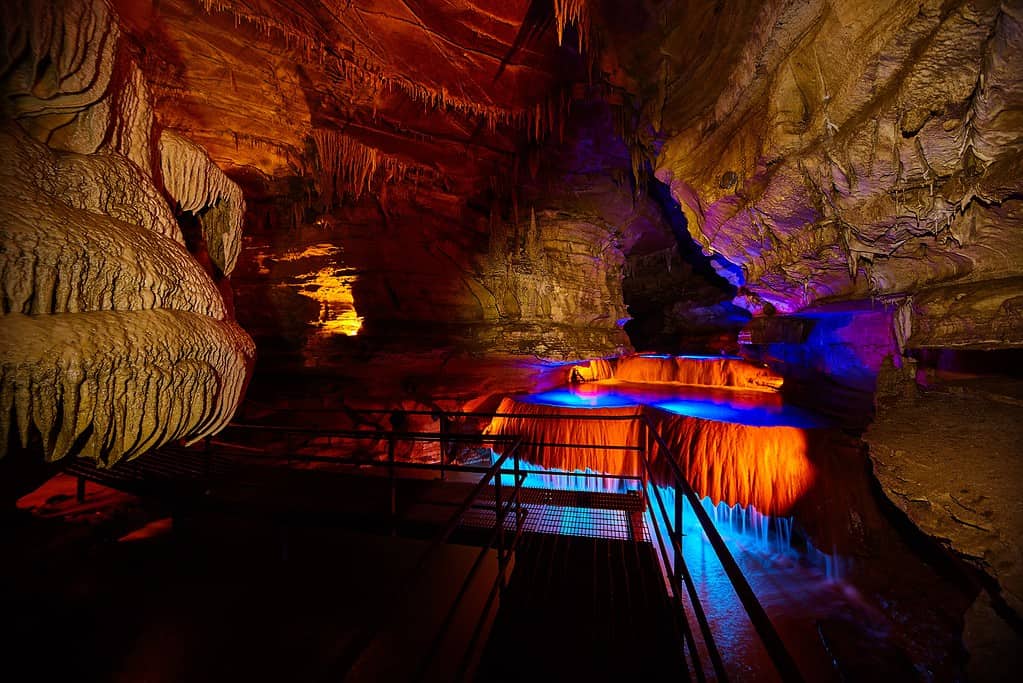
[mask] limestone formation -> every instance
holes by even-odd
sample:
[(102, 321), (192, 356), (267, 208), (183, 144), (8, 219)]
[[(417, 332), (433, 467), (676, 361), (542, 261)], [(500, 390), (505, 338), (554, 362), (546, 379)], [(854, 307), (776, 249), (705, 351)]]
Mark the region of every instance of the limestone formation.
[[(898, 2), (836, 4), (774, 1), (756, 4), (744, 15), (735, 10), (701, 18), (708, 30), (749, 31), (748, 39), (725, 54), (697, 54), (686, 67), (671, 62), (692, 49), (673, 33), (662, 46), (669, 69), (726, 83), (715, 96), (665, 109), (668, 138), (657, 160), (657, 176), (669, 184), (685, 210), (693, 236), (709, 251), (742, 268), (742, 275), (721, 271), (744, 289), (743, 303), (755, 311), (768, 302), (781, 312), (792, 312), (823, 298), (898, 295), (943, 282), (988, 280), (1018, 275), (1023, 267), (1023, 247), (1017, 219), (1020, 185), (1021, 111), (1023, 107), (1023, 17), (1019, 3), (966, 2), (909, 4)], [(682, 93), (666, 92), (667, 102), (674, 102)]]
[[(72, 454), (110, 465), (175, 439), (198, 439), (223, 428), (240, 402), (254, 355), (252, 340), (231, 320), (216, 285), (187, 250), (167, 200), (153, 180), (159, 176), (182, 210), (200, 212), (211, 254), (226, 273), (237, 256), (244, 205), (239, 188), (210, 163), (204, 152), (164, 131), (162, 151), (151, 148), (153, 120), (145, 78), (119, 45), (120, 23), (105, 1), (71, 0), (13, 5), (16, 22), (5, 25), (4, 117), (0, 145), (6, 163), (0, 168), (0, 406), (0, 456), (12, 447), (41, 452), (49, 462)], [(154, 173), (153, 162), (159, 153), (161, 173)]]
[[(915, 523), (1000, 583), (995, 605), (1020, 611), (1018, 504), (1005, 516), (976, 483), (953, 486), (948, 477), (977, 478), (1003, 499), (1013, 499), (1018, 446), (1012, 402), (997, 401), (988, 414), (955, 394), (920, 396), (913, 379), (966, 352), (1017, 351), (1023, 344), (1023, 4), (1018, 0), (416, 0), (6, 0), (0, 9), (0, 453), (89, 458), (110, 465), (173, 440), (201, 438), (223, 427), (243, 396), (256, 338), (272, 378), (302, 367), (328, 371), (338, 395), (357, 390), (385, 402), (401, 394), (427, 406), (427, 385), (459, 384), (458, 403), (495, 407), (503, 389), (563, 379), (607, 380), (613, 364), (577, 361), (642, 350), (740, 353), (770, 365), (735, 368), (731, 357), (696, 365), (672, 361), (652, 370), (641, 356), (627, 356), (613, 368), (618, 380), (708, 381), (731, 386), (778, 388), (858, 427), (869, 421), (874, 394), (883, 399), (868, 437), (882, 489)], [(821, 487), (814, 515), (834, 500), (816, 453), (789, 428), (727, 427), (674, 417), (662, 425), (698, 490), (719, 499), (787, 513), (806, 486)], [(936, 442), (924, 427), (993, 442), (991, 452), (910, 447)], [(450, 378), (465, 355), (491, 376), (479, 384)], [(502, 427), (520, 433), (534, 423), (525, 417)], [(719, 457), (719, 443), (741, 455)]]
[(91, 0), (15, 0), (5, 4), (1, 33), (3, 49), (0, 65), (4, 94), (3, 112), (6, 117), (19, 119), (36, 139), (47, 143), (58, 131), (65, 150), (86, 153), (95, 152), (105, 138), (111, 106), (108, 96), (115, 69), (120, 26), (108, 3)]
[(213, 163), (202, 148), (170, 130), (164, 130), (160, 137), (159, 148), (163, 181), (170, 196), (177, 204), (179, 210), (196, 214), (202, 226), (208, 252), (222, 274), (230, 275), (233, 270), (240, 250), (242, 225), (245, 209), (245, 204), (240, 188)]
[[(250, 339), (236, 324), (185, 311), (161, 309), (121, 311), (96, 311), (27, 316), (16, 314), (5, 315), (0, 342), (0, 409), (9, 416), (13, 408), (20, 445), (28, 448), (30, 428), (38, 431), (47, 460), (58, 460), (70, 453), (112, 465), (122, 458), (130, 458), (169, 441), (184, 438), (193, 441), (224, 428), (240, 402), (254, 348)], [(4, 421), (0, 441), (6, 447), (11, 422)]]
[(998, 582), (994, 597), (1019, 615), (1023, 612), (1023, 556), (1017, 531), (1023, 523), (1023, 504), (1018, 495), (1019, 483), (1023, 478), (1023, 463), (1020, 458), (1023, 434), (1018, 417), (1022, 401), (999, 390), (987, 391), (983, 382), (975, 381), (918, 394), (914, 385), (912, 395), (878, 405), (878, 416), (867, 433), (874, 470), (886, 496), (917, 525), (970, 564), (989, 574)]

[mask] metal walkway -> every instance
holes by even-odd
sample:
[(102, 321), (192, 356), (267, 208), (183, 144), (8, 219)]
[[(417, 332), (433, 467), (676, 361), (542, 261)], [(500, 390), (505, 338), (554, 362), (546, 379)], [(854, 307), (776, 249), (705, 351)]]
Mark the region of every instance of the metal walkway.
[[(729, 580), (783, 680), (801, 681), (799, 671), (662, 439), (642, 415), (644, 434), (641, 444), (608, 446), (621, 451), (634, 451), (643, 465), (643, 476), (571, 475), (633, 482), (629, 492), (526, 488), (518, 453), (521, 439), (468, 435), (235, 425), (233, 429), (251, 438), (247, 444), (210, 444), (191, 448), (167, 447), (106, 470), (75, 460), (64, 469), (79, 478), (82, 496), (86, 479), (141, 495), (159, 496), (207, 510), (225, 511), (280, 528), (329, 527), (409, 538), (436, 539), (430, 548), (452, 543), (483, 548), (444, 618), (436, 620), (439, 635), (431, 643), (418, 641), (423, 665), (385, 676), (394, 653), (375, 645), (393, 622), (383, 618), (354, 640), (328, 669), (345, 680), (474, 680), (482, 681), (652, 680), (665, 674), (677, 680), (728, 680), (721, 658), (681, 552), (682, 499), (688, 499)], [(479, 616), (476, 630), (460, 628), (463, 646), (452, 646), (449, 634), (472, 581), (485, 557), (493, 586), (484, 604), (471, 608)], [(497, 462), (451, 463), (444, 456), (461, 440), (475, 450), (485, 440), (502, 453)], [(399, 443), (440, 442), (440, 463), (398, 460)], [(655, 468), (673, 478), (675, 506), (667, 510), (656, 486), (648, 486)], [(337, 444), (346, 440), (364, 444), (344, 455), (333, 449), (318, 456), (315, 443)], [(392, 620), (405, 620), (399, 604), (380, 611)], [(251, 442), (276, 444), (263, 452)]]
[(482, 682), (541, 681), (610, 681), (689, 680), (688, 673), (660, 567), (652, 545), (646, 542), (553, 534), (532, 534), (525, 537), (516, 553), (516, 563), (475, 680)]

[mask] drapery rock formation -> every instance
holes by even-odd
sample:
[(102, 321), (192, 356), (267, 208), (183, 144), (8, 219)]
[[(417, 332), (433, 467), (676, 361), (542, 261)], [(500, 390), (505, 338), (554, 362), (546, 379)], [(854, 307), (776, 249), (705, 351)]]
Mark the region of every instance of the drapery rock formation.
[(199, 212), (215, 263), (227, 275), (237, 255), (244, 207), (239, 188), (216, 169), (200, 149), (165, 130), (162, 138), (173, 142), (155, 149), (147, 84), (121, 43), (118, 19), (101, 0), (69, 0), (50, 3), (14, 3), (4, 24), (4, 124), (0, 144), (5, 162), (0, 170), (0, 298), (4, 304), (0, 321), (0, 455), (7, 453), (14, 438), (18, 448), (42, 452), (48, 461), (74, 454), (110, 465), (172, 440), (200, 438), (225, 426), (241, 399), (254, 353), (251, 340), (229, 316), (216, 285), (186, 249), (182, 233), (156, 178), (181, 210)]
[(163, 130), (158, 147), (160, 155), (162, 176), (167, 192), (176, 203), (179, 210), (196, 214), (202, 227), (208, 253), (223, 275), (231, 275), (241, 247), (241, 235), (245, 204), (240, 188), (232, 181), (211, 161), (202, 148), (170, 130)]

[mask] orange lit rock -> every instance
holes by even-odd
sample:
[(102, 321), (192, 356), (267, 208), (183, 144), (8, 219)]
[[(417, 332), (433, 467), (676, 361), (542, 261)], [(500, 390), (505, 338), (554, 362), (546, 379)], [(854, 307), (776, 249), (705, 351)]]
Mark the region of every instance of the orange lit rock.
[[(551, 469), (584, 470), (617, 475), (634, 476), (642, 474), (635, 453), (602, 448), (607, 445), (639, 445), (641, 431), (639, 419), (586, 419), (598, 417), (617, 418), (641, 415), (642, 406), (577, 410), (524, 403), (505, 397), (496, 412), (512, 417), (496, 417), (486, 430), (487, 434), (520, 436), (524, 442), (550, 444), (542, 446), (523, 446), (520, 454), (526, 461)], [(578, 416), (578, 419), (556, 419), (548, 416), (552, 414)], [(556, 444), (578, 444), (582, 447), (561, 446)]]
[(614, 370), (608, 360), (604, 359), (593, 359), (582, 365), (573, 366), (570, 376), (570, 380), (574, 382), (588, 382), (611, 379), (614, 375)]
[[(514, 416), (494, 418), (487, 433), (520, 436), (524, 442), (551, 444), (543, 446), (524, 445), (520, 455), (527, 461), (549, 469), (586, 471), (623, 476), (644, 476), (643, 468), (635, 452), (604, 448), (600, 446), (644, 446), (645, 431), (639, 416), (646, 413), (657, 431), (665, 440), (682, 472), (699, 496), (732, 505), (753, 506), (763, 514), (786, 515), (812, 486), (816, 475), (808, 453), (808, 439), (803, 429), (789, 426), (756, 426), (670, 414), (638, 406), (615, 408), (572, 409), (532, 404), (504, 398), (497, 412)], [(660, 458), (662, 451), (658, 450), (651, 462), (655, 483), (671, 485), (668, 466)], [(565, 444), (579, 444), (583, 447), (570, 447)], [(614, 419), (633, 416), (638, 419)]]
[(730, 505), (753, 506), (762, 513), (770, 515), (786, 515), (815, 482), (815, 471), (808, 455), (807, 438), (803, 429), (789, 426), (756, 426), (666, 414), (651, 410), (651, 419), (677, 459), (683, 473), (699, 496), (710, 497), (715, 504), (722, 501)]
[(648, 356), (626, 356), (619, 361), (615, 374), (615, 380), (634, 382), (672, 382), (682, 384), (740, 388), (747, 389), (778, 389), (782, 384), (784, 379), (769, 369), (740, 359), (726, 357), (718, 358), (700, 358)]

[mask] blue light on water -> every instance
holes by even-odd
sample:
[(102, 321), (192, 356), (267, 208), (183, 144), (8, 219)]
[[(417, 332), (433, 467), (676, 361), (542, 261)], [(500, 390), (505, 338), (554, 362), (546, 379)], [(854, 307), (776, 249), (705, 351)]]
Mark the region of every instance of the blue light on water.
[[(722, 501), (716, 505), (708, 498), (702, 498), (701, 505), (733, 555), (744, 565), (756, 561), (762, 570), (767, 563), (776, 568), (797, 564), (829, 581), (840, 580), (850, 569), (849, 558), (822, 551), (804, 540), (797, 544), (793, 543), (793, 519), (789, 517), (774, 517), (762, 514), (753, 506), (729, 505)], [(640, 489), (639, 481), (613, 477), (586, 477), (579, 471), (568, 472), (519, 461), (520, 472), (527, 474), (522, 487), (534, 489), (626, 493)], [(703, 566), (714, 557), (714, 552), (688, 500), (683, 499), (683, 521), (684, 545), (687, 562)], [(585, 509), (561, 517), (561, 533), (588, 536), (592, 531)], [(647, 518), (647, 524), (657, 524), (665, 538), (667, 530), (655, 494), (654, 485), (647, 488), (651, 514)], [(656, 490), (668, 514), (672, 516), (675, 503), (675, 490), (669, 487), (657, 486)], [(509, 488), (514, 486), (514, 476), (511, 463), (506, 463), (501, 475), (501, 485)], [(707, 590), (731, 593), (731, 586), (723, 581), (717, 587), (705, 586)], [(500, 456), (494, 452), (493, 460)], [(650, 527), (651, 539), (655, 535)]]
[[(519, 465), (520, 472), (527, 474), (522, 485), (525, 488), (582, 491), (623, 493), (639, 488), (639, 483), (634, 480), (623, 479), (610, 475), (599, 477), (581, 476), (585, 474), (596, 474), (593, 470), (577, 471), (569, 471), (557, 469), (548, 469), (521, 459)], [(509, 461), (502, 466), (501, 486), (514, 487), (514, 477), (513, 464)], [(492, 462), (497, 460), (498, 454), (494, 453)]]
[(804, 428), (813, 428), (821, 425), (820, 419), (805, 411), (782, 403), (778, 396), (707, 388), (680, 387), (669, 391), (659, 387), (655, 389), (638, 385), (619, 384), (610, 386), (595, 384), (583, 384), (517, 397), (521, 401), (532, 404), (564, 408), (613, 408), (646, 405), (671, 413), (704, 419), (758, 426), (788, 426)]
[(571, 388), (562, 388), (530, 395), (520, 398), (524, 401), (533, 404), (560, 407), (586, 408), (617, 407), (635, 406), (641, 403), (636, 397), (612, 390), (604, 391), (582, 391)]
[(651, 403), (650, 405), (666, 412), (698, 418), (756, 426), (788, 426), (804, 428), (812, 428), (819, 425), (819, 421), (809, 414), (794, 407), (782, 404), (753, 406), (735, 404), (709, 399), (676, 399)]
[[(757, 558), (762, 562), (768, 560), (776, 564), (798, 564), (829, 580), (840, 580), (850, 567), (849, 559), (839, 555), (820, 551), (804, 540), (794, 543), (792, 517), (774, 517), (762, 514), (752, 506), (729, 505), (722, 501), (716, 505), (708, 498), (702, 498), (701, 505), (732, 554), (743, 564)], [(693, 556), (710, 557), (714, 552), (688, 500), (683, 500), (683, 519), (684, 549), (687, 561), (692, 562)], [(669, 514), (673, 514), (675, 497), (673, 488), (656, 487)], [(664, 535), (667, 530), (659, 513), (653, 516)], [(648, 488), (651, 507), (658, 505), (654, 496), (654, 486)]]

